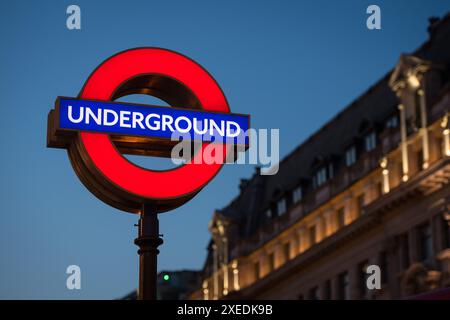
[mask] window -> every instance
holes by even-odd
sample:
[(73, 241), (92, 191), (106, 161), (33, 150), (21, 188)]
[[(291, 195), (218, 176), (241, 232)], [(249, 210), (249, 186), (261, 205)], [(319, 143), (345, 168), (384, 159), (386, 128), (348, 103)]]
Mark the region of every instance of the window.
[(329, 179), (333, 178), (334, 174), (334, 168), (333, 163), (330, 163), (328, 166), (328, 178), (331, 178)]
[(388, 282), (389, 276), (388, 267), (389, 269), (387, 253), (386, 251), (382, 251), (381, 253), (380, 251), (380, 258), (381, 283), (385, 284), (386, 283)]
[(374, 149), (375, 149), (376, 145), (376, 136), (375, 132), (372, 132), (367, 135), (366, 135), (364, 140), (365, 144), (365, 149), (366, 151), (370, 151)]
[(368, 276), (367, 269), (369, 262), (366, 260), (365, 260), (358, 265), (359, 275), (359, 283), (360, 293), (359, 291), (360, 296), (362, 299), (366, 298), (368, 288), (367, 287), (367, 279), (369, 275)]
[(344, 273), (339, 274), (338, 278), (339, 292), (339, 299), (342, 300), (349, 300), (350, 298), (350, 292), (349, 277), (348, 272), (342, 272)]
[(327, 280), (324, 284), (323, 288), (322, 299), (327, 300), (331, 300), (331, 280)]
[(350, 166), (354, 164), (356, 161), (356, 149), (354, 145), (346, 150), (345, 157), (346, 166)]
[(409, 240), (408, 235), (409, 234), (405, 233), (399, 236), (400, 250), (401, 267), (404, 271), (405, 270), (409, 267), (410, 263), (409, 246)]
[(293, 192), (293, 200), (294, 204), (300, 202), (302, 199), (302, 190), (301, 186), (299, 186), (295, 188)]
[(418, 171), (422, 170), (423, 168), (424, 158), (424, 154), (422, 149), (421, 148), (418, 152), (417, 150), (416, 156), (417, 154), (416, 160), (417, 158), (417, 165)]
[(377, 198), (378, 197), (379, 197), (383, 195), (383, 187), (381, 182), (378, 182), (376, 185)]
[(310, 246), (314, 245), (316, 242), (316, 226), (314, 225), (309, 228), (309, 234)]
[(290, 257), (290, 242), (285, 242), (287, 243), (284, 243), (283, 247), (285, 262), (289, 261)]
[(274, 270), (275, 265), (274, 261), (275, 263), (275, 256), (273, 252), (268, 255), (268, 268), (269, 268), (268, 272), (270, 272)]
[(397, 115), (394, 115), (390, 117), (386, 122), (386, 128), (396, 128), (398, 125), (398, 119)]
[(270, 219), (271, 217), (272, 219), (272, 212), (270, 208), (266, 210), (265, 213), (266, 217)]
[(258, 280), (260, 277), (260, 266), (259, 262), (255, 262), (254, 264), (254, 268), (255, 280)]
[(321, 168), (315, 173), (313, 180), (314, 187), (319, 187), (325, 183), (327, 179), (327, 171), (325, 166)]
[(320, 300), (319, 292), (319, 288), (317, 286), (312, 288), (309, 291), (309, 300)]
[(426, 223), (418, 228), (419, 235), (419, 239), (420, 257), (422, 261), (429, 260), (432, 256), (432, 239), (431, 228), (429, 223)]
[(362, 215), (363, 214), (363, 210), (365, 202), (365, 196), (366, 195), (362, 194), (357, 197), (357, 205), (358, 215)]
[(286, 202), (285, 198), (280, 199), (277, 203), (277, 213), (279, 216), (284, 214), (286, 211)]
[(337, 213), (338, 227), (340, 228), (344, 226), (345, 224), (345, 210), (343, 206), (342, 208), (338, 209)]
[(416, 90), (415, 95), (415, 122), (414, 124), (416, 128), (421, 128), (421, 98), (419, 94), (419, 90)]

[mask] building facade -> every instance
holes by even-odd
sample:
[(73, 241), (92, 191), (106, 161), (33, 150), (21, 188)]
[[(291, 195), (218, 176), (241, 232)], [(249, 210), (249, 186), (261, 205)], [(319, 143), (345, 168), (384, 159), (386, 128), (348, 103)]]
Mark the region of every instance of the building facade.
[[(430, 18), (429, 40), (410, 55), (401, 55), (395, 68), (281, 161), (278, 174), (271, 176), (261, 176), (257, 169), (252, 177), (241, 181), (239, 195), (226, 207), (214, 213), (209, 225), (211, 237), (203, 270), (201, 285), (188, 296), (192, 299), (395, 299), (409, 297), (436, 289), (450, 286), (450, 63), (450, 14), (440, 19)], [(369, 290), (366, 285), (367, 265), (378, 265), (381, 270), (381, 290)]]

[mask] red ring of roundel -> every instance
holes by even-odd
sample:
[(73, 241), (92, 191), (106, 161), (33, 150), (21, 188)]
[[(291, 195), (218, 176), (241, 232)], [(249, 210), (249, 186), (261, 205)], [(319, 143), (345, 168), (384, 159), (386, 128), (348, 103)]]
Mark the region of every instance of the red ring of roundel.
[[(121, 83), (140, 74), (156, 73), (166, 75), (175, 79), (182, 83), (194, 93), (204, 110), (222, 112), (230, 112), (228, 104), (222, 91), (210, 74), (199, 65), (185, 56), (168, 50), (157, 48), (140, 48), (129, 50), (118, 54), (108, 59), (96, 69), (87, 81), (79, 97), (83, 99), (110, 100), (113, 93)], [(81, 143), (98, 171), (111, 182), (133, 195), (150, 199), (171, 199), (181, 197), (196, 191), (205, 186), (218, 172), (223, 164), (214, 164), (196, 163), (196, 158), (201, 157), (208, 144), (203, 144), (203, 150), (195, 155), (192, 163), (186, 164), (171, 170), (159, 171), (142, 168), (128, 161), (115, 147), (107, 134), (80, 132)], [(225, 155), (225, 145), (221, 147)]]

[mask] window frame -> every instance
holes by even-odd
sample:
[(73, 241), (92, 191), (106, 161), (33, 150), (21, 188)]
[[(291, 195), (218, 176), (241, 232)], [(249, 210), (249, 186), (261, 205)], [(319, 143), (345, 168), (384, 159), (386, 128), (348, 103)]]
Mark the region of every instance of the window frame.
[(323, 185), (327, 182), (328, 178), (327, 170), (327, 166), (325, 165), (324, 165), (320, 167), (315, 171), (313, 180), (314, 182), (314, 187), (317, 188), (321, 187)]
[(426, 261), (432, 258), (434, 253), (433, 246), (433, 234), (432, 230), (431, 225), (428, 221), (419, 226), (417, 230), (418, 231), (419, 251), (419, 256), (421, 261)]
[(369, 152), (374, 150), (377, 146), (377, 136), (375, 130), (370, 131), (372, 132), (367, 133), (364, 137), (364, 148), (366, 152)]
[(351, 145), (353, 146), (347, 148), (345, 152), (345, 163), (347, 167), (349, 167), (356, 163), (357, 158), (356, 151), (356, 147), (355, 145)]
[(303, 193), (302, 186), (298, 185), (300, 186), (295, 187), (293, 191), (292, 192), (292, 199), (294, 204), (296, 204), (302, 201), (303, 195)]
[(393, 114), (395, 115), (391, 115), (386, 121), (385, 124), (386, 128), (390, 129), (398, 127), (399, 123), (398, 115), (397, 114)]
[(277, 216), (281, 216), (285, 214), (287, 211), (287, 202), (285, 197), (283, 197), (277, 200)]

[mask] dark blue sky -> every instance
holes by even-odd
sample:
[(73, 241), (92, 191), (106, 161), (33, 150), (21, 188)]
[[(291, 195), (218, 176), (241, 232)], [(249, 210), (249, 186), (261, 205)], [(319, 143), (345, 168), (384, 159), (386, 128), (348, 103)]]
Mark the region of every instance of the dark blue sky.
[[(137, 216), (120, 212), (102, 203), (87, 191), (74, 173), (64, 150), (45, 148), (47, 112), (52, 108), (56, 96), (76, 96), (92, 70), (106, 58), (125, 49), (142, 46), (159, 46), (178, 51), (192, 58), (208, 69), (222, 87), (234, 112), (251, 114), (254, 128), (280, 128), (281, 156), (285, 155), (392, 68), (402, 52), (410, 52), (427, 39), (427, 18), (434, 15), (441, 16), (450, 9), (448, 1), (256, 1), (128, 1), (3, 1), (0, 5), (0, 35), (3, 42), (0, 51), (0, 126), (3, 148), (0, 164), (1, 189), (0, 220), (0, 299), (16, 298), (107, 299), (120, 297), (136, 287), (138, 274), (137, 248), (133, 243)], [(201, 193), (185, 206), (160, 216), (161, 228), (165, 241), (159, 256), (159, 269), (201, 268), (209, 236), (207, 226), (214, 209), (225, 206), (238, 192), (239, 179), (250, 176), (254, 169), (249, 166), (225, 166), (216, 178)], [(69, 31), (65, 25), (67, 5), (78, 4), (82, 12), (82, 31)], [(82, 290), (67, 291), (65, 284), (67, 265), (78, 264), (82, 272)], [(380, 5), (382, 12), (382, 30), (369, 31), (366, 27), (366, 7), (371, 4)], [(128, 101), (146, 100), (129, 97)]]

